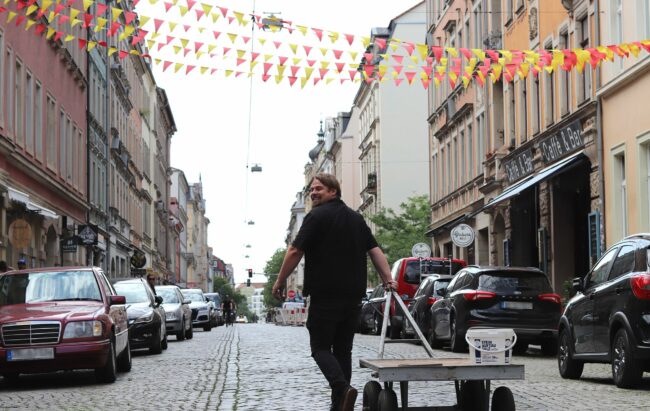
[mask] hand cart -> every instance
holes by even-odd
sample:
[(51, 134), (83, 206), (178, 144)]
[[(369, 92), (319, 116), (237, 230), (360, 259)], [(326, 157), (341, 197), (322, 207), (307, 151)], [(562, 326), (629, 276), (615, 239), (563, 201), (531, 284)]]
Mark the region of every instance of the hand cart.
[[(363, 394), (363, 411), (384, 411), (409, 410), (413, 411), (436, 410), (488, 411), (490, 402), (490, 380), (509, 380), (524, 379), (524, 366), (508, 364), (480, 365), (471, 362), (468, 356), (461, 358), (434, 358), (434, 352), (407, 309), (404, 303), (393, 289), (386, 296), (378, 359), (360, 359), (360, 367), (372, 369), (372, 377), (378, 379), (365, 384)], [(410, 381), (454, 381), (457, 404), (449, 406), (408, 407), (408, 389)], [(395, 298), (419, 338), (414, 340), (389, 340), (385, 338), (387, 328), (391, 298)], [(407, 342), (420, 341), (430, 358), (416, 359), (383, 359), (385, 343)], [(509, 388), (503, 386), (495, 389), (492, 395), (492, 411), (515, 411), (515, 405), (513, 395)], [(394, 382), (399, 382), (401, 402), (401, 408), (397, 403), (397, 397), (393, 388)]]

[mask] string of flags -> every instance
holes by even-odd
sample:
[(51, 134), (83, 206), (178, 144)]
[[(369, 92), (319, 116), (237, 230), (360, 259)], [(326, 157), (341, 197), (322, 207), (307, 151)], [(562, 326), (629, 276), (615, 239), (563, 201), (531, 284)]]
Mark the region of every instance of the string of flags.
[[(454, 88), (459, 80), (466, 88), (473, 80), (483, 85), (486, 80), (512, 82), (516, 77), (525, 78), (532, 73), (535, 77), (544, 71), (550, 74), (557, 70), (582, 72), (586, 66), (597, 67), (605, 61), (612, 61), (616, 58), (636, 58), (642, 50), (650, 53), (650, 39), (614, 45), (583, 48), (543, 50), (490, 50), (431, 46), (392, 39), (355, 36), (301, 26), (293, 26), (291, 22), (281, 21), (282, 26), (272, 25), (275, 30), (289, 27), (305, 36), (311, 31), (322, 42), (325, 37), (333, 44), (342, 37), (350, 46), (359, 41), (367, 51), (372, 43), (378, 53), (364, 52), (352, 49), (320, 47), (258, 38), (260, 45), (271, 45), (270, 52), (255, 52), (233, 47), (248, 44), (252, 38), (242, 34), (219, 31), (199, 25), (199, 33), (208, 33), (213, 39), (200, 41), (160, 33), (166, 22), (171, 33), (180, 23), (149, 18), (121, 8), (112, 7), (90, 0), (43, 0), (40, 6), (33, 0), (16, 0), (15, 11), (0, 6), (0, 13), (7, 13), (6, 23), (24, 27), (26, 31), (34, 27), (35, 34), (66, 43), (75, 41), (79, 48), (90, 50), (98, 46), (107, 48), (110, 56), (115, 54), (120, 60), (132, 55), (152, 60), (165, 71), (172, 66), (174, 73), (222, 74), (226, 77), (258, 76), (265, 82), (272, 80), (279, 84), (286, 79), (290, 85), (323, 84), (352, 82), (393, 81), (395, 85), (421, 83), (426, 89), (432, 81), (438, 87), (446, 78)], [(187, 5), (154, 0), (148, 0), (151, 4), (164, 3), (166, 10), (177, 7), (183, 16), (193, 9), (198, 21), (208, 16), (216, 23), (218, 16), (244, 27), (251, 23), (264, 25), (262, 17), (254, 16), (249, 21), (246, 14), (191, 0), (187, 0)], [(62, 30), (63, 24), (73, 29), (77, 26), (114, 38), (113, 42), (83, 38)], [(153, 22), (153, 31), (143, 29), (149, 22)], [(72, 7), (75, 2), (81, 2), (82, 10)], [(320, 50), (321, 58), (309, 54)], [(165, 57), (162, 52), (173, 53), (173, 58)], [(186, 33), (190, 31), (190, 25), (183, 25)], [(111, 21), (100, 16), (111, 14)], [(231, 41), (224, 46), (224, 37)], [(4, 0), (5, 6), (14, 0)], [(94, 5), (94, 14), (88, 12)]]

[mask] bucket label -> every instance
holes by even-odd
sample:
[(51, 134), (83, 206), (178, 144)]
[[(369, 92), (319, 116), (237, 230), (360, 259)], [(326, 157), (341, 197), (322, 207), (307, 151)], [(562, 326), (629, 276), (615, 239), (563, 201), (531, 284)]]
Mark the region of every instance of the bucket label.
[(491, 340), (480, 340), (481, 342), (481, 349), (485, 351), (494, 351), (498, 350), (497, 345)]
[[(473, 350), (475, 354), (475, 363), (477, 364), (481, 364), (481, 351), (477, 350)], [(477, 339), (474, 340), (474, 346), (480, 346), (482, 342), (482, 340), (477, 338)]]

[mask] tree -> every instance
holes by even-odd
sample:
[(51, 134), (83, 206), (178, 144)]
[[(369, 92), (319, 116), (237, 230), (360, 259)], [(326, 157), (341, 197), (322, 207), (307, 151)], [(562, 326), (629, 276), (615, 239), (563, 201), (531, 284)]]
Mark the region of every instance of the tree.
[[(407, 202), (399, 204), (401, 212), (397, 214), (391, 209), (382, 209), (378, 214), (368, 217), (376, 228), (375, 237), (387, 258), (391, 266), (397, 259), (410, 256), (412, 246), (416, 243), (422, 242), (430, 244), (430, 240), (425, 234), (430, 224), (431, 218), (429, 199), (427, 195), (423, 195), (408, 198)], [(373, 267), (369, 275), (370, 283), (378, 283), (379, 278)]]
[(237, 290), (235, 290), (229, 282), (225, 278), (221, 277), (215, 277), (214, 279), (213, 288), (214, 292), (218, 292), (220, 294), (222, 301), (226, 298), (229, 297), (234, 301), (237, 306), (237, 311), (238, 315), (242, 315), (247, 317), (251, 319), (253, 314), (249, 310), (246, 296), (242, 294)]
[(274, 253), (266, 263), (264, 270), (267, 280), (263, 292), (263, 297), (264, 305), (268, 308), (275, 307), (279, 307), (282, 305), (282, 301), (275, 298), (272, 294), (272, 287), (278, 277), (281, 266), (287, 249), (285, 248), (279, 248)]

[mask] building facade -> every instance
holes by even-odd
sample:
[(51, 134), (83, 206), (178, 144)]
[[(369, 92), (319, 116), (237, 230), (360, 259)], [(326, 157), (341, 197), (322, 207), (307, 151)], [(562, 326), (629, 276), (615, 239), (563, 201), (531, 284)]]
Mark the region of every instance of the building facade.
[(169, 209), (172, 217), (174, 219), (173, 223), (178, 233), (175, 237), (173, 246), (175, 258), (175, 264), (173, 265), (174, 277), (174, 282), (180, 286), (185, 287), (187, 283), (188, 253), (187, 255), (188, 223), (188, 214), (187, 210), (188, 204), (189, 187), (184, 172), (178, 169), (172, 169), (171, 180), (171, 192), (170, 205)]
[(187, 257), (188, 261), (187, 274), (187, 287), (192, 288), (200, 288), (207, 292), (209, 284), (208, 250), (207, 237), (207, 232), (209, 221), (205, 215), (206, 207), (206, 203), (203, 197), (203, 188), (201, 178), (198, 183), (191, 184), (189, 188), (188, 209)]

